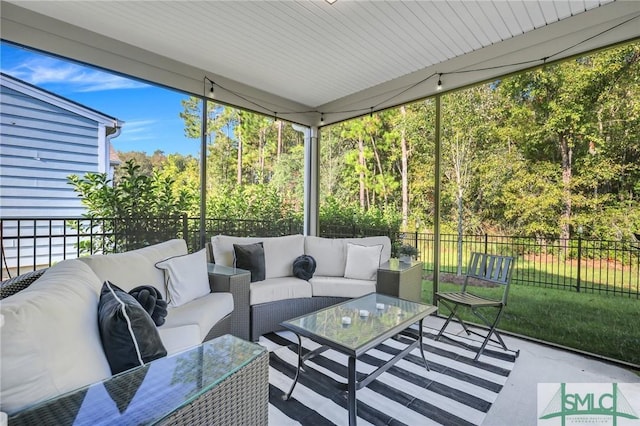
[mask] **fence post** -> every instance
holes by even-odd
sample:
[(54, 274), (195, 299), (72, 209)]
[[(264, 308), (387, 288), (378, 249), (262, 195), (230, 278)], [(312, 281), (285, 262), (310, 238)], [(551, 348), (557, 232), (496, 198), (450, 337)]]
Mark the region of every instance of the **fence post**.
[(576, 288), (577, 292), (580, 292), (581, 286), (581, 262), (582, 240), (582, 236), (581, 238), (582, 233), (580, 228), (579, 227), (578, 238), (578, 247), (577, 258), (578, 262), (577, 267), (577, 279)]
[(488, 233), (485, 233), (484, 236), (484, 254), (487, 254), (488, 252)]
[(416, 230), (414, 234), (414, 243), (417, 250), (418, 247), (418, 231)]
[(187, 244), (187, 246), (189, 241), (188, 230), (188, 221), (187, 216), (186, 214), (182, 214), (182, 226), (183, 238)]

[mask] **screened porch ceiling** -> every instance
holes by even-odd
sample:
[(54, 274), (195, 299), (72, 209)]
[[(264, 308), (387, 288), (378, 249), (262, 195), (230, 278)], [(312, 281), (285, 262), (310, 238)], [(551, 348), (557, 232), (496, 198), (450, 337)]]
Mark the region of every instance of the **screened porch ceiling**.
[(640, 0), (550, 0), (368, 1), (338, 0), (332, 5), (323, 0), (247, 1), (212, 1), (1, 1), (1, 32), (2, 39), (197, 95), (209, 95), (213, 80), (215, 100), (310, 126), (332, 123), (427, 97), (436, 93), (438, 79), (445, 91), (488, 80), (527, 68), (603, 47), (635, 39), (640, 36)]

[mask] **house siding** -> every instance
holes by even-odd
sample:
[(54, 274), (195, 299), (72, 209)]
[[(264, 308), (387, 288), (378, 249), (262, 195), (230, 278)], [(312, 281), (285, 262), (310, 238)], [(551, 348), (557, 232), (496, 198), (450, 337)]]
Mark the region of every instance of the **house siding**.
[(68, 183), (66, 178), (71, 174), (81, 174), (98, 170), (98, 123), (89, 119), (8, 88), (4, 87), (0, 96), (0, 107), (2, 111), (0, 122), (0, 198), (2, 202), (0, 209), (0, 217), (70, 217), (79, 216), (86, 211)]
[[(82, 216), (86, 209), (68, 181), (70, 174), (83, 175), (88, 172), (104, 172), (109, 170), (109, 158), (103, 153), (108, 147), (105, 136), (105, 126), (113, 126), (117, 120), (89, 109), (85, 115), (82, 106), (35, 87), (3, 75), (0, 97), (0, 216), (2, 220), (3, 256), (9, 268), (16, 269), (19, 256), (32, 259), (35, 255), (37, 265), (49, 264), (65, 258), (77, 256), (77, 241), (63, 235), (75, 233), (61, 220), (50, 221), (43, 218), (76, 218)], [(21, 268), (33, 269), (33, 260), (30, 265), (20, 262)], [(62, 237), (41, 238), (41, 236), (54, 234)], [(23, 221), (27, 218), (42, 218), (41, 220)], [(7, 278), (5, 269), (2, 279)], [(52, 245), (52, 255), (48, 253)]]

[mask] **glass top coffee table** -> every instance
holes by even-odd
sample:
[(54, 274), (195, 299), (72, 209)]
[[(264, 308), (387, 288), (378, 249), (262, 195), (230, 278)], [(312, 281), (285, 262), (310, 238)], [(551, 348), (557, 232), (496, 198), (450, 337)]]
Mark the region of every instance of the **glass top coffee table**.
[[(329, 349), (335, 350), (348, 356), (348, 376), (347, 380), (349, 425), (355, 425), (357, 416), (356, 391), (366, 386), (411, 351), (418, 347), (426, 369), (429, 369), (423, 350), (422, 327), (424, 318), (437, 310), (435, 306), (410, 301), (376, 293), (372, 293), (362, 297), (345, 302), (302, 316), (283, 322), (282, 326), (294, 332), (298, 339), (298, 365), (293, 384), (283, 399), (288, 400), (292, 394), (305, 361)], [(379, 344), (405, 330), (417, 322), (419, 325), (419, 331), (417, 340), (364, 378), (358, 381), (356, 375), (356, 359)], [(307, 337), (323, 346), (303, 356), (301, 337)]]
[[(8, 425), (77, 425), (81, 426), (112, 425), (152, 425), (172, 423), (183, 413), (185, 418), (208, 418), (205, 414), (192, 413), (198, 407), (206, 407), (208, 412), (221, 405), (215, 399), (216, 392), (223, 393), (222, 397), (229, 398), (226, 389), (251, 396), (251, 391), (242, 387), (238, 389), (227, 382), (225, 387), (221, 386), (229, 376), (248, 368), (254, 370), (260, 368), (258, 362), (264, 357), (264, 371), (267, 371), (266, 351), (264, 347), (240, 339), (230, 335), (224, 335), (172, 356), (161, 358), (142, 366), (131, 369), (113, 376), (105, 381), (93, 384), (33, 405), (10, 415)], [(267, 379), (265, 374), (264, 383), (265, 394), (264, 403), (265, 419), (267, 412)], [(246, 376), (237, 382), (243, 386), (254, 385)], [(217, 413), (212, 414), (213, 419), (217, 419)], [(238, 412), (235, 421), (242, 415)], [(253, 404), (262, 404), (260, 400)], [(226, 410), (219, 409), (220, 414)]]

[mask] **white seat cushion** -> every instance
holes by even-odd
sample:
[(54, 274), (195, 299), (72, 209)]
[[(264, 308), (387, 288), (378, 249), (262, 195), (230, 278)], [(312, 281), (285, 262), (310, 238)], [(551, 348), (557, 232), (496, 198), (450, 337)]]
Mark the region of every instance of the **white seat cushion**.
[(279, 278), (274, 278), (256, 282), (250, 284), (250, 305), (254, 305), (281, 300), (299, 298), (312, 297), (312, 290), (309, 282), (293, 277), (283, 277)]
[(160, 331), (165, 328), (171, 328), (186, 325), (198, 325), (199, 329), (199, 341), (194, 344), (199, 344), (204, 340), (211, 328), (223, 318), (232, 312), (234, 308), (233, 297), (231, 293), (220, 292), (218, 293), (211, 293), (193, 300), (185, 305), (169, 308), (165, 323), (157, 329)]
[(4, 324), (0, 329), (0, 375), (0, 411), (12, 412), (25, 406), (104, 379), (111, 376), (111, 371), (102, 347), (98, 326), (97, 312), (101, 282), (87, 265), (77, 260), (65, 260), (50, 268), (29, 288), (2, 300), (0, 312), (4, 317)]
[(166, 327), (166, 324), (158, 328), (159, 335), (167, 352), (167, 356), (170, 356), (196, 346), (201, 343), (202, 340), (199, 326), (195, 324), (189, 324), (172, 327)]
[(313, 296), (324, 296), (341, 297), (356, 298), (376, 291), (376, 281), (350, 279), (342, 277), (334, 277), (318, 276), (314, 275), (309, 282), (311, 283)]

